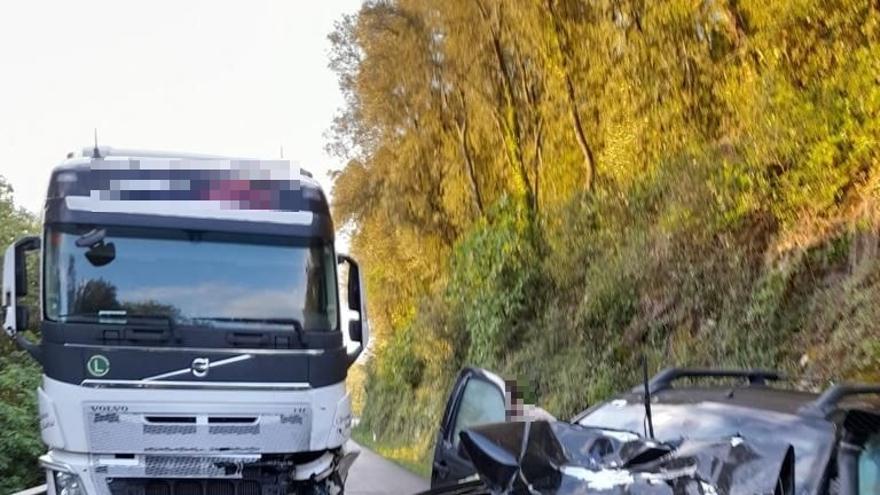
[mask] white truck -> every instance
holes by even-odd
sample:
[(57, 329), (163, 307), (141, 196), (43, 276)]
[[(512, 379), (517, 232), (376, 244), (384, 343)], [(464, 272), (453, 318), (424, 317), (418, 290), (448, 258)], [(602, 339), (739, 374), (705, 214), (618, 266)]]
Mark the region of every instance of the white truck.
[[(39, 459), (46, 472), (49, 495), (235, 495), (334, 494), (343, 492), (345, 474), (357, 454), (346, 450), (352, 417), (345, 381), (347, 370), (368, 343), (368, 328), (361, 272), (354, 259), (334, 252), (334, 230), (325, 194), (311, 175), (281, 160), (253, 160), (201, 155), (124, 150), (96, 146), (68, 156), (51, 174), (40, 236), (19, 239), (5, 252), (2, 300), (5, 332), (40, 363), (44, 372), (38, 394), (41, 435), (49, 451)], [(31, 318), (22, 298), (28, 294), (28, 252), (40, 257), (40, 342), (33, 342), (22, 333)], [(340, 301), (338, 265), (346, 265), (345, 301)], [(340, 329), (347, 320), (348, 344)]]

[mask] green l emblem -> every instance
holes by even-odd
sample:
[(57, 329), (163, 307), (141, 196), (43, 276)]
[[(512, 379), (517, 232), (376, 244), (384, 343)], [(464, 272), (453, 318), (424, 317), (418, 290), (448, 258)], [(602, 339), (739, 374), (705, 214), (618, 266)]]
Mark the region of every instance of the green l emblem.
[(90, 374), (95, 377), (103, 377), (109, 372), (110, 366), (109, 359), (102, 355), (92, 355), (87, 362), (87, 369)]

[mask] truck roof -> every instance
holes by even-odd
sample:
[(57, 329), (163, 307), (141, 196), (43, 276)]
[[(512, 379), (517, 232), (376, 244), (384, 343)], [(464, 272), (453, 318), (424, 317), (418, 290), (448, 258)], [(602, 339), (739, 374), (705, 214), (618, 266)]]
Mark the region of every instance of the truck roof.
[(205, 154), (113, 148), (108, 146), (87, 147), (68, 154), (66, 159), (53, 170), (48, 188), (44, 218), (47, 223), (68, 223), (177, 228), (317, 237), (332, 240), (333, 232), (328, 203), (320, 185), (308, 171), (281, 159), (266, 160)]
[(87, 166), (96, 160), (148, 160), (187, 161), (265, 163), (287, 164), (294, 177), (313, 183), (320, 188), (320, 184), (314, 180), (312, 173), (304, 168), (291, 166), (289, 161), (281, 159), (262, 159), (254, 157), (241, 157), (200, 153), (158, 150), (152, 150), (117, 148), (109, 146), (92, 146), (69, 152), (63, 162), (53, 170), (70, 170)]

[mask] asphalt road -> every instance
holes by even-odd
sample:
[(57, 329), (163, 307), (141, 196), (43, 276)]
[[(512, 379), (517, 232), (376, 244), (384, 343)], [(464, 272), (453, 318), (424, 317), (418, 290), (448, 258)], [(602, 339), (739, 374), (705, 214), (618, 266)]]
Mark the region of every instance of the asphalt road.
[[(361, 452), (350, 471), (345, 490), (346, 495), (409, 495), (429, 489), (428, 481), (369, 450), (351, 441)], [(42, 495), (46, 493), (46, 485), (14, 494), (12, 495)]]
[(361, 453), (352, 466), (346, 484), (345, 495), (408, 495), (429, 489), (428, 481), (369, 450), (355, 443)]

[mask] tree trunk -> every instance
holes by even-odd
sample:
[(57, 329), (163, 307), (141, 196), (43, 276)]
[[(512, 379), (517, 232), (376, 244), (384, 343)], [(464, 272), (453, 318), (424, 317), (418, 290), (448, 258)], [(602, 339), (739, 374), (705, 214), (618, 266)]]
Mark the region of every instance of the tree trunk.
[(584, 186), (587, 191), (593, 191), (595, 160), (593, 151), (586, 138), (576, 105), (576, 98), (574, 86), (566, 73), (566, 83), (570, 114), (573, 129), (577, 139), (579, 146), (584, 157), (584, 171), (585, 175), (584, 182)]
[(487, 11), (481, 2), (477, 0), (477, 4), (485, 21), (489, 24), (489, 33), (501, 80), (503, 102), (500, 111), (501, 115), (496, 117), (501, 131), (506, 154), (514, 172), (515, 189), (523, 198), (530, 221), (534, 220), (533, 199), (534, 195), (523, 158), (521, 129), (519, 119), (513, 85), (501, 43), (501, 14), (500, 7), (503, 3), (499, 4), (497, 27), (493, 27)]
[(540, 211), (539, 196), (540, 192), (540, 175), (543, 168), (543, 118), (539, 119), (539, 120), (535, 134), (534, 150), (535, 156), (535, 161), (534, 172), (535, 176), (534, 181), (534, 200), (533, 209), (536, 215), (538, 215)]
[(459, 143), (465, 164), (466, 174), (468, 178), (474, 205), (480, 217), (484, 216), (484, 205), (478, 181), (476, 175), (475, 166), (468, 137), (468, 118), (465, 113), (460, 124), (457, 120), (456, 127), (458, 135)]
[(595, 170), (595, 154), (587, 138), (577, 107), (577, 92), (570, 74), (567, 37), (554, 7), (555, 0), (547, 0), (547, 7), (552, 20), (555, 43), (558, 48), (561, 68), (563, 73), (572, 128), (584, 159), (584, 188), (588, 191), (592, 191), (594, 182)]

